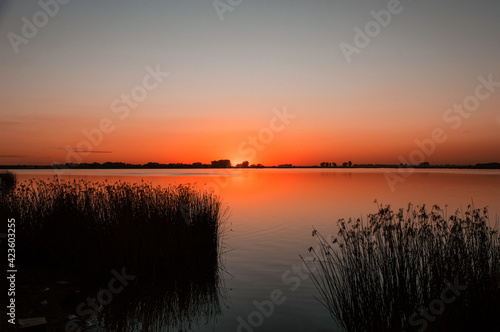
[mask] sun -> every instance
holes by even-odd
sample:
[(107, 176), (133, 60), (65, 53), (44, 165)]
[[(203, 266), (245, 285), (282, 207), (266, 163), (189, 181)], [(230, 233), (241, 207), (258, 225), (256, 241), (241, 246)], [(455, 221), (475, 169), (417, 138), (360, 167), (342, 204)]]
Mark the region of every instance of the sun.
[(241, 164), (246, 161), (250, 162), (250, 160), (246, 159), (241, 159), (241, 156), (236, 157), (238, 158), (230, 159), (231, 161), (231, 165), (234, 167), (239, 164)]

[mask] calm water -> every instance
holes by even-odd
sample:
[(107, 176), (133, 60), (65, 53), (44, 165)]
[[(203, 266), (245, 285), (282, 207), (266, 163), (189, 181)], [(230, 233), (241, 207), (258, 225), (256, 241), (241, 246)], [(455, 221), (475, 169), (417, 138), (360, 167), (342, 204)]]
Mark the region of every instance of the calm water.
[[(213, 190), (222, 196), (231, 211), (228, 221), (230, 230), (225, 236), (225, 285), (227, 289), (227, 303), (222, 316), (215, 322), (194, 330), (237, 331), (336, 331), (327, 310), (313, 296), (317, 294), (313, 284), (304, 274), (299, 256), (309, 257), (308, 248), (316, 244), (311, 234), (314, 227), (325, 235), (337, 233), (336, 220), (340, 218), (363, 217), (378, 210), (374, 199), (383, 204), (389, 204), (395, 209), (407, 207), (408, 203), (447, 206), (449, 214), (460, 208), (466, 209), (473, 200), (476, 207), (489, 206), (491, 221), (497, 220), (500, 213), (500, 170), (418, 170), (402, 183), (397, 184), (394, 193), (385, 180), (384, 170), (301, 169), (297, 170), (279, 169), (252, 169), (242, 170), (80, 170), (58, 175), (66, 179), (86, 178), (96, 180), (139, 182), (143, 179), (159, 185), (190, 183)], [(282, 291), (281, 304), (275, 306), (269, 317), (253, 313), (257, 309), (253, 301), (261, 302), (270, 299), (270, 293), (275, 290)], [(15, 171), (21, 180), (34, 177), (47, 179), (55, 174), (53, 170), (37, 171)], [(249, 314), (255, 327), (238, 329), (239, 324), (238, 317), (248, 322)]]

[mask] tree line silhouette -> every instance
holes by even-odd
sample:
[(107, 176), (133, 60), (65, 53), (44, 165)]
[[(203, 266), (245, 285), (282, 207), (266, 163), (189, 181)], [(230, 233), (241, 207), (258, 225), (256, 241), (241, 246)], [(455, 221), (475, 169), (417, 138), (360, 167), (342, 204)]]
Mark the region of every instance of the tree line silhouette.
[(169, 163), (167, 164), (155, 162), (149, 162), (145, 164), (134, 164), (121, 162), (89, 163), (71, 163), (47, 165), (0, 165), (0, 169), (180, 169), (184, 168), (193, 169), (216, 168), (311, 168), (403, 168), (411, 167), (416, 168), (471, 169), (500, 169), (500, 163), (496, 162), (488, 163), (480, 163), (472, 165), (459, 165), (449, 164), (433, 165), (428, 162), (423, 162), (417, 165), (397, 164), (354, 164), (352, 161), (344, 162), (340, 165), (334, 162), (322, 162), (318, 165), (301, 166), (297, 166), (290, 163), (268, 166), (261, 164), (250, 164), (247, 160), (234, 166), (229, 159), (221, 159), (219, 160), (213, 160), (210, 164), (206, 164), (199, 162), (195, 162), (190, 164), (184, 163)]

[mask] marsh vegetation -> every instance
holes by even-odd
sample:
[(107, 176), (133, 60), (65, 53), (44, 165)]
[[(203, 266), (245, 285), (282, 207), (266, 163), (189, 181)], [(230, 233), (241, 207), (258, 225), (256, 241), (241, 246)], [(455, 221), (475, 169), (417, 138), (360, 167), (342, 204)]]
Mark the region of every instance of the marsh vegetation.
[[(58, 307), (59, 314), (74, 314), (77, 306), (88, 296), (107, 287), (111, 270), (125, 268), (128, 274), (135, 276), (135, 280), (121, 293), (114, 297), (112, 306), (103, 307), (98, 313), (104, 315), (98, 324), (104, 324), (110, 330), (130, 326), (130, 316), (136, 317), (145, 325), (142, 331), (147, 331), (149, 326), (181, 326), (197, 315), (212, 317), (220, 311), (220, 297), (222, 290), (222, 239), (226, 225), (227, 208), (219, 196), (199, 190), (191, 185), (156, 187), (148, 183), (106, 182), (92, 182), (84, 180), (64, 181), (57, 178), (50, 180), (31, 180), (17, 184), (8, 195), (2, 196), (1, 209), (16, 220), (18, 266), (24, 276), (19, 279), (31, 292), (29, 296), (35, 304), (39, 300), (33, 298), (33, 292), (43, 292), (29, 285), (38, 284), (41, 289), (55, 283), (54, 277), (65, 280), (81, 294), (64, 294), (63, 298), (55, 296), (53, 301), (63, 302), (66, 308)], [(83, 326), (95, 317), (77, 317)], [(32, 316), (34, 308), (27, 308)], [(49, 291), (41, 296), (48, 297)]]
[[(498, 227), (490, 224), (487, 208), (477, 209), (470, 205), (465, 212), (457, 211), (452, 216), (435, 204), (429, 212), (425, 206), (416, 208), (410, 203), (407, 209), (393, 212), (389, 206), (379, 208), (377, 213), (369, 215), (367, 220), (338, 220), (338, 236), (326, 238), (317, 232), (312, 232), (319, 242), (319, 250), (312, 249), (315, 258), (310, 270), (310, 275), (320, 294), (320, 300), (329, 311), (336, 324), (347, 331), (399, 331), (404, 330), (453, 331), (472, 330), (497, 326), (496, 313), (500, 308), (500, 245)], [(445, 295), (454, 301), (440, 302), (445, 291), (449, 291), (450, 285), (458, 285), (459, 291)]]

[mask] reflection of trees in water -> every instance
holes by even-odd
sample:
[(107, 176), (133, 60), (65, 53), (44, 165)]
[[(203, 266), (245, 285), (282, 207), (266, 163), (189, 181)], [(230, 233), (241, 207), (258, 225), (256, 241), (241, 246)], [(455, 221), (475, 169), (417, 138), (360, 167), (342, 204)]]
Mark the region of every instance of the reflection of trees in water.
[(108, 331), (174, 331), (190, 329), (194, 326), (208, 324), (214, 321), (221, 312), (221, 307), (224, 303), (225, 293), (218, 265), (208, 267), (202, 266), (192, 274), (184, 276), (177, 275), (173, 278), (169, 276), (154, 282), (144, 279), (134, 282), (108, 306), (102, 309), (100, 320), (103, 330)]

